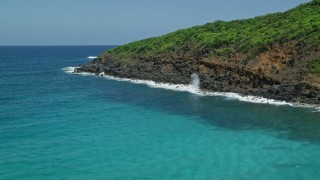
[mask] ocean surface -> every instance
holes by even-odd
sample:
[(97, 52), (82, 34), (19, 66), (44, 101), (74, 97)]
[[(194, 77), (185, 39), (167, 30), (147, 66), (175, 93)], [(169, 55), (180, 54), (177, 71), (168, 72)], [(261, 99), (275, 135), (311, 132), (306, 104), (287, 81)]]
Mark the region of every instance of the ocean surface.
[(286, 105), (275, 105), (244, 102), (230, 97), (197, 95), (192, 93), (151, 87), (144, 84), (138, 84), (101, 77), (67, 73), (65, 68), (90, 62), (89, 56), (96, 56), (112, 46), (49, 46), (47, 47), (0, 47), (0, 179), (167, 179), (222, 179), (226, 180), (249, 179), (264, 179), (307, 180), (320, 179), (320, 113), (311, 108), (299, 108)]

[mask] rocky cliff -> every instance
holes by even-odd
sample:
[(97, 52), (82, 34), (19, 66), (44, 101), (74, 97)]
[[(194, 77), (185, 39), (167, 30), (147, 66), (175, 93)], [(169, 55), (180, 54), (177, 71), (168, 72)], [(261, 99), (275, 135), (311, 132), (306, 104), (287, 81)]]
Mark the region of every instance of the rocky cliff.
[(84, 65), (74, 71), (79, 72), (91, 72), (97, 74), (102, 72), (106, 74), (121, 77), (143, 79), (164, 82), (188, 84), (193, 73), (198, 73), (200, 78), (200, 87), (205, 90), (227, 92), (234, 92), (246, 95), (253, 95), (292, 102), (320, 104), (320, 1), (316, 0), (283, 13), (271, 14), (250, 19), (227, 22), (219, 21), (178, 31), (167, 35), (135, 42), (107, 51), (92, 62)]

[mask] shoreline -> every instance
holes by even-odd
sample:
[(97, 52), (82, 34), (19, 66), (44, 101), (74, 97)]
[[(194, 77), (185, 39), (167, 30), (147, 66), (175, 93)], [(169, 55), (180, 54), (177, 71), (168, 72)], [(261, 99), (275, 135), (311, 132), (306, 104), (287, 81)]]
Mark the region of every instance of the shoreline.
[(285, 105), (293, 107), (304, 108), (310, 108), (316, 110), (312, 112), (320, 112), (320, 106), (312, 104), (298, 103), (293, 103), (261, 97), (250, 95), (245, 96), (237, 93), (229, 92), (215, 92), (205, 91), (195, 87), (191, 84), (180, 84), (164, 83), (160, 83), (150, 80), (145, 80), (129, 78), (121, 78), (101, 73), (97, 75), (93, 73), (85, 72), (75, 72), (74, 70), (80, 67), (66, 67), (61, 69), (69, 74), (76, 74), (84, 76), (98, 76), (106, 79), (111, 80), (126, 82), (137, 84), (142, 84), (147, 86), (151, 88), (157, 88), (183, 92), (188, 92), (195, 95), (202, 96), (217, 96), (234, 99), (239, 101), (251, 103), (262, 104), (266, 104), (278, 106), (282, 106)]

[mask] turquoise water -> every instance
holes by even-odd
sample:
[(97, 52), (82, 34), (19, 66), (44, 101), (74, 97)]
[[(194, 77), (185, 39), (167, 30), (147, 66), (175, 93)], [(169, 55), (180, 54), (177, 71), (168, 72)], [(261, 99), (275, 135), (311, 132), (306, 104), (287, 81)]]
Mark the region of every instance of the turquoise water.
[(0, 47), (0, 179), (320, 179), (320, 114), (311, 109), (248, 103), (224, 97), (212, 97), (198, 96), (190, 93), (151, 88), (147, 86), (109, 80), (99, 77), (67, 74), (61, 69), (68, 66), (76, 66), (90, 61), (87, 56), (98, 54), (111, 46), (67, 46), (55, 47)]

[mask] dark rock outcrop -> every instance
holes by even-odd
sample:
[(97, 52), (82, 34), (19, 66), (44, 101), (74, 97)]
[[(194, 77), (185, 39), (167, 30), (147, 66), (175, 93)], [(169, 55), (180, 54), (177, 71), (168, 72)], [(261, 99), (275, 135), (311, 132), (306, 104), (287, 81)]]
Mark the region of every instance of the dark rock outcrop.
[(152, 80), (158, 82), (166, 82), (180, 84), (189, 84), (192, 73), (198, 73), (200, 80), (200, 87), (204, 90), (219, 92), (233, 92), (245, 95), (253, 95), (273, 99), (282, 100), (290, 102), (295, 102), (316, 104), (320, 104), (320, 89), (317, 87), (303, 81), (296, 81), (294, 77), (297, 75), (293, 73), (291, 78), (284, 79), (284, 76), (277, 76), (270, 74), (268, 75), (259, 69), (255, 72), (254, 68), (249, 68), (248, 65), (236, 65), (232, 63), (221, 63), (206, 59), (194, 59), (190, 57), (140, 57), (128, 60), (122, 60), (116, 59), (110, 56), (103, 56), (96, 59), (92, 62), (82, 66), (74, 71), (77, 72), (89, 72), (94, 73), (97, 75), (103, 72), (108, 75), (124, 78), (131, 78), (148, 80)]

